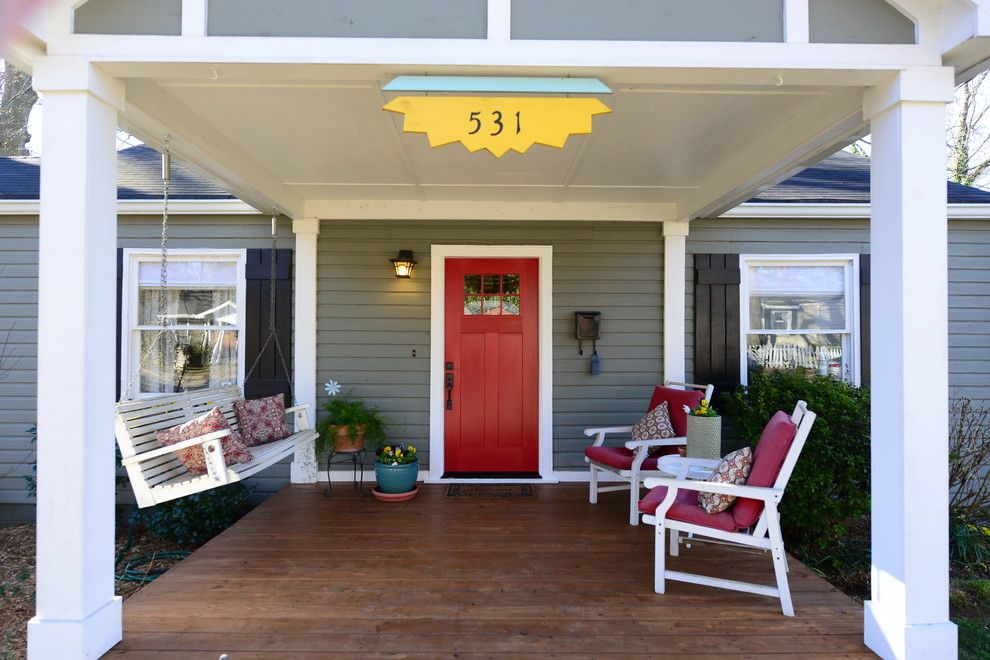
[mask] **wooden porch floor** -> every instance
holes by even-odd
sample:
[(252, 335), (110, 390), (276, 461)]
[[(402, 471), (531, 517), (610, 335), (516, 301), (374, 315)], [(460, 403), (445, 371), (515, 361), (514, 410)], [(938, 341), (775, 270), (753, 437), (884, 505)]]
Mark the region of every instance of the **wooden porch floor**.
[[(445, 497), (446, 486), (421, 486), (418, 498), (406, 504), (387, 504), (355, 496), (349, 485), (338, 485), (333, 498), (322, 497), (323, 486), (289, 486), (124, 604), (124, 638), (109, 657), (215, 657), (228, 652), (230, 659), (328, 656), (455, 657), (552, 654), (575, 657), (689, 655), (700, 657), (790, 655), (869, 656), (862, 642), (862, 608), (792, 558), (790, 575), (797, 617), (782, 617), (776, 600), (671, 582), (664, 597), (652, 592), (652, 527), (626, 524), (626, 497), (619, 493), (601, 495), (599, 505), (588, 505), (584, 485), (537, 486), (534, 498)], [(772, 567), (768, 556), (716, 546), (698, 544), (671, 561), (672, 567), (729, 577), (755, 575), (771, 584)]]

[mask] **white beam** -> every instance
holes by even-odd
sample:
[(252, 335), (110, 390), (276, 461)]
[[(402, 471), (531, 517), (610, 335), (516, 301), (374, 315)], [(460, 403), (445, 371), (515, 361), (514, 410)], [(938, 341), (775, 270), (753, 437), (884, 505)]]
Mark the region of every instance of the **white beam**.
[(689, 232), (689, 222), (685, 220), (663, 222), (664, 253), (663, 300), (663, 367), (665, 379), (684, 383), (686, 379), (686, 313), (686, 238)]
[(182, 0), (181, 13), (181, 36), (198, 37), (206, 36), (207, 22), (207, 0)]
[(491, 40), (508, 41), (511, 37), (511, 0), (488, 0), (487, 5), (487, 38)]
[(263, 62), (269, 64), (364, 64), (430, 66), (562, 67), (571, 72), (583, 66), (598, 69), (615, 67), (716, 69), (823, 70), (895, 70), (914, 65), (941, 65), (941, 54), (934, 45), (764, 43), (726, 42), (567, 41), (475, 39), (264, 37), (210, 37), (95, 35), (53, 35), (48, 45), (49, 54), (84, 55), (100, 62), (199, 62), (213, 65), (243, 62)]
[(784, 41), (791, 43), (809, 43), (810, 37), (809, 0), (784, 0)]
[(43, 96), (45, 145), (41, 163), (41, 209), (39, 237), (38, 367), (37, 416), (38, 437), (37, 556), (37, 613), (28, 626), (29, 658), (98, 658), (122, 638), (121, 598), (114, 596), (115, 465), (113, 443), (114, 341), (116, 310), (114, 297), (116, 252), (116, 120), (124, 88), (118, 82), (103, 76), (85, 62), (43, 58), (35, 63), (34, 84)]
[(654, 222), (676, 218), (677, 206), (672, 203), (640, 203), (530, 202), (433, 201), (425, 202), (414, 200), (365, 201), (357, 200), (307, 200), (305, 207), (305, 216), (326, 219), (358, 220), (365, 219), (419, 220), (460, 220), (619, 221)]
[[(292, 226), (295, 237), (294, 264), (294, 322), (293, 371), (295, 403), (299, 405), (306, 404), (310, 406), (310, 423), (315, 425), (317, 394), (316, 374), (317, 356), (317, 246), (320, 229), (320, 221), (314, 217), (294, 221)], [(306, 455), (296, 454), (290, 467), (291, 483), (314, 483), (317, 477), (316, 458), (311, 445), (305, 447)]]
[(946, 104), (953, 99), (953, 71), (945, 67), (937, 72), (906, 70), (882, 88), (868, 90), (863, 106), (872, 128), (871, 306), (872, 386), (871, 419), (872, 455), (872, 593), (865, 609), (865, 642), (884, 658), (956, 658), (956, 626), (949, 621), (948, 493), (948, 398), (947, 237), (944, 122)]

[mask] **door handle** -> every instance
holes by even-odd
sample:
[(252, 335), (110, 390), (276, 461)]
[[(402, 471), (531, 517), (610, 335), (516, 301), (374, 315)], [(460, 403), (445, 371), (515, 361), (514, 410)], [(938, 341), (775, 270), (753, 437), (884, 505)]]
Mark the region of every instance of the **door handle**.
[(445, 374), (445, 384), (447, 396), (446, 401), (446, 410), (453, 410), (452, 392), (454, 385), (454, 373), (449, 371)]

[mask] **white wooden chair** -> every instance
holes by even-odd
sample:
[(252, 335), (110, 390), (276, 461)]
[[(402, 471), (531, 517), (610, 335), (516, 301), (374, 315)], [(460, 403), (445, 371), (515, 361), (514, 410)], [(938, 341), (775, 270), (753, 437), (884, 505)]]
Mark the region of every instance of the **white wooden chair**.
[[(309, 452), (318, 435), (310, 423), (308, 404), (287, 408), (286, 413), (294, 417), (294, 433), (285, 439), (249, 448), (255, 458), (250, 463), (225, 466), (220, 438), (229, 435), (230, 431), (219, 431), (162, 448), (154, 432), (177, 425), (206, 413), (215, 406), (220, 409), (234, 431), (239, 430), (232, 403), (244, 398), (238, 386), (227, 386), (120, 402), (116, 404), (115, 433), (122, 457), (122, 464), (127, 470), (138, 506), (143, 508), (245, 479), (293, 454), (297, 451)], [(208, 472), (204, 475), (191, 475), (177, 457), (177, 450), (197, 445), (203, 446)]]
[[(787, 560), (779, 522), (778, 506), (784, 495), (785, 489), (816, 417), (804, 401), (799, 401), (789, 419), (794, 436), (782, 464), (764, 463), (762, 473), (771, 473), (778, 464), (779, 472), (771, 486), (738, 485), (685, 479), (689, 476), (703, 478), (713, 470), (718, 461), (672, 458), (663, 462), (665, 467), (678, 470), (678, 478), (647, 478), (645, 484), (652, 491), (643, 502), (643, 508), (648, 510), (647, 500), (659, 501), (653, 514), (642, 515), (644, 522), (655, 526), (655, 592), (665, 593), (665, 580), (673, 580), (779, 598), (784, 616), (794, 616), (787, 578)], [(704, 536), (717, 542), (764, 549), (771, 551), (776, 579), (776, 587), (669, 570), (666, 566), (666, 533), (670, 532), (669, 551), (672, 557), (679, 555), (680, 532), (692, 535), (691, 543)], [(754, 525), (741, 529), (737, 527), (740, 511), (733, 510), (747, 500), (738, 499), (727, 512), (709, 515), (696, 503), (698, 491), (729, 494), (748, 499), (748, 516), (760, 511)], [(787, 421), (786, 413), (778, 413), (767, 426), (761, 439), (761, 445), (775, 423), (780, 430), (779, 417)], [(761, 455), (758, 444), (750, 477), (755, 477), (758, 461), (774, 457), (771, 452)], [(753, 509), (754, 499), (760, 509)]]
[[(595, 437), (593, 445), (585, 449), (585, 460), (590, 466), (589, 491), (589, 503), (597, 504), (599, 493), (628, 490), (630, 498), (629, 525), (639, 525), (638, 505), (642, 478), (646, 476), (663, 476), (667, 474), (657, 468), (657, 457), (648, 456), (650, 447), (674, 447), (686, 444), (686, 420), (680, 407), (686, 404), (694, 406), (703, 398), (710, 402), (715, 386), (675, 382), (667, 380), (664, 387), (657, 386), (649, 410), (665, 400), (669, 402), (674, 430), (678, 432), (678, 437), (625, 442), (623, 447), (605, 446), (606, 435), (631, 434), (633, 426), (590, 428), (583, 430), (586, 436)], [(605, 486), (598, 486), (598, 471), (604, 471), (614, 475), (626, 484)], [(675, 389), (670, 386), (690, 388), (689, 393), (679, 389)]]

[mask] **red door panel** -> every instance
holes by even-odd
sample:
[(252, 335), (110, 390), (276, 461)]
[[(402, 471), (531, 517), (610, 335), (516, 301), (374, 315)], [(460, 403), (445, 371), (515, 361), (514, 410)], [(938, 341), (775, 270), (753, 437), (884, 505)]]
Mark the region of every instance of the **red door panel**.
[(445, 471), (450, 472), (536, 472), (538, 468), (538, 406), (539, 372), (538, 259), (447, 259), (445, 269), (445, 366), (454, 365), (445, 374), (444, 384), (453, 374), (453, 386), (449, 394), (450, 405), (445, 408)]

